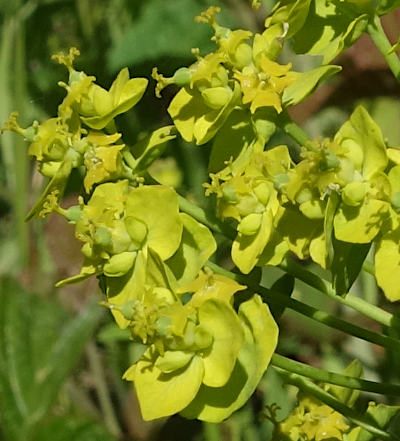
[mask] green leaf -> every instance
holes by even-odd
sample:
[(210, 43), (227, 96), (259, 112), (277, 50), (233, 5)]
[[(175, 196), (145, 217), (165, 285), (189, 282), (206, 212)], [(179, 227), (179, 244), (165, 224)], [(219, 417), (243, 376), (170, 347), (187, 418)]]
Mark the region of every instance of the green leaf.
[[(274, 282), (270, 289), (280, 295), (284, 297), (291, 297), (294, 288), (294, 284), (295, 280), (293, 276), (287, 273)], [(283, 313), (285, 309), (285, 305), (271, 305), (270, 310), (275, 320), (279, 319)]]
[(152, 348), (150, 348), (138, 363), (126, 371), (124, 378), (135, 382), (135, 387), (138, 397), (143, 418), (146, 421), (175, 414), (187, 406), (194, 398), (198, 391), (201, 384), (204, 373), (204, 367), (202, 359), (198, 356), (194, 356), (188, 365), (171, 373), (164, 373), (152, 364)]
[(165, 150), (168, 141), (176, 137), (174, 126), (166, 126), (156, 130), (135, 144), (131, 149), (135, 156), (136, 160), (136, 165), (133, 172), (139, 173), (145, 171)]
[(71, 162), (69, 158), (66, 158), (60, 165), (60, 166), (55, 174), (49, 182), (46, 187), (39, 199), (32, 208), (26, 216), (25, 221), (29, 220), (35, 216), (40, 215), (42, 211), (45, 207), (48, 202), (48, 196), (54, 195), (56, 201), (60, 201), (62, 197), (70, 174), (73, 167)]
[[(376, 426), (382, 429), (387, 429), (391, 421), (398, 413), (400, 409), (400, 406), (390, 406), (381, 403), (377, 404), (374, 402), (370, 402), (367, 410), (365, 414), (369, 416)], [(376, 438), (374, 435), (364, 429), (361, 429), (355, 441), (372, 441)]]
[(310, 219), (305, 216), (293, 207), (287, 207), (278, 222), (277, 229), (287, 244), (290, 250), (296, 254), (300, 259), (304, 259), (308, 257), (310, 243), (312, 239), (320, 235), (322, 228), (322, 221)]
[(225, 161), (235, 160), (243, 155), (247, 159), (246, 153), (249, 147), (255, 138), (255, 134), (250, 121), (248, 112), (241, 109), (235, 109), (229, 116), (224, 124), (218, 132), (214, 139), (209, 161), (208, 170), (211, 173), (218, 172), (226, 167)]
[(368, 13), (372, 12), (368, 4), (358, 5), (348, 2), (342, 2), (319, 0), (315, 0), (315, 6), (309, 10), (308, 16), (304, 24), (294, 36), (294, 49), (296, 53), (306, 53), (312, 55), (324, 55), (324, 64), (329, 63), (332, 59), (338, 55), (344, 50), (349, 47), (359, 38), (369, 22), (369, 17)]
[(106, 114), (102, 114), (88, 117), (81, 116), (81, 120), (88, 126), (93, 129), (100, 130), (107, 126), (113, 118), (122, 113), (126, 112), (134, 106), (142, 97), (147, 87), (148, 81), (146, 78), (135, 78), (129, 79), (129, 73), (127, 68), (123, 68), (118, 75), (110, 90), (110, 95), (113, 105)]
[(295, 105), (307, 98), (319, 85), (322, 82), (342, 69), (341, 66), (331, 65), (326, 66), (321, 66), (307, 72), (297, 74), (295, 81), (285, 88), (282, 99), (283, 103), (287, 106)]
[(251, 235), (246, 235), (239, 232), (232, 245), (231, 256), (232, 254), (232, 260), (242, 273), (247, 274), (251, 271), (258, 262), (258, 260), (267, 244), (273, 230), (273, 217), (271, 211), (265, 211), (262, 215), (261, 220), (261, 224), (255, 234)]
[(0, 302), (2, 306), (0, 310), (0, 397), (0, 412), (3, 432), (10, 441), (27, 440), (35, 427), (45, 419), (56, 399), (60, 388), (67, 376), (78, 361), (84, 346), (92, 334), (103, 311), (92, 303), (77, 318), (69, 319), (59, 306), (28, 293), (11, 280), (6, 278), (0, 285)]
[[(360, 390), (351, 389), (338, 386), (330, 385), (327, 390), (338, 399), (343, 403), (350, 407), (353, 407), (357, 400), (360, 394)], [(342, 374), (353, 377), (361, 378), (363, 373), (363, 369), (362, 365), (359, 360), (355, 359), (343, 370)]]
[(375, 260), (375, 275), (377, 283), (383, 291), (387, 299), (391, 301), (395, 301), (400, 300), (400, 274), (399, 270), (400, 264), (400, 228), (395, 229), (384, 234), (376, 240)]
[(225, 385), (228, 381), (234, 368), (238, 354), (243, 344), (244, 336), (241, 324), (235, 312), (229, 303), (215, 299), (208, 299), (199, 307), (199, 323), (214, 339), (210, 350), (203, 356), (204, 368), (204, 373), (203, 384), (210, 387), (217, 388)]
[(223, 125), (235, 106), (240, 103), (241, 91), (239, 84), (235, 82), (233, 92), (229, 101), (222, 107), (218, 109), (212, 109), (206, 105), (202, 95), (196, 90), (189, 92), (183, 87), (175, 96), (168, 107), (168, 111), (177, 129), (185, 141), (190, 142), (194, 142), (198, 145), (204, 144), (212, 138)]
[(116, 437), (107, 432), (99, 423), (82, 418), (68, 415), (54, 418), (46, 422), (35, 435), (33, 441), (100, 441), (115, 441)]
[(278, 328), (268, 308), (258, 295), (254, 295), (251, 299), (241, 304), (239, 311), (239, 315), (245, 335), (245, 342), (238, 356), (237, 362), (228, 383), (221, 388), (213, 388), (202, 385), (196, 397), (190, 405), (180, 413), (187, 418), (197, 418), (204, 421), (213, 422), (220, 422), (228, 417), (248, 400), (256, 388), (268, 365), (277, 344)]
[(311, 0), (291, 0), (287, 1), (279, 1), (274, 8), (272, 15), (266, 20), (266, 26), (271, 26), (275, 24), (287, 23), (289, 25), (286, 38), (290, 38), (295, 34), (303, 27), (309, 12)]
[(340, 241), (334, 238), (333, 239), (333, 244), (334, 254), (331, 269), (333, 278), (332, 283), (337, 295), (343, 295), (349, 292), (349, 291), (359, 274), (362, 268), (362, 265), (371, 247), (371, 243), (367, 243), (357, 244)]
[(146, 244), (153, 250), (164, 260), (172, 256), (176, 251), (180, 243), (183, 225), (178, 213), (178, 198), (176, 192), (169, 187), (158, 185), (152, 186), (142, 186), (134, 189), (130, 192), (126, 202), (126, 210), (127, 216), (132, 216), (146, 225), (147, 230)]
[(197, 275), (209, 258), (216, 250), (216, 242), (210, 230), (185, 213), (179, 213), (183, 224), (183, 232), (180, 246), (174, 255), (166, 261), (166, 265), (171, 270), (178, 286), (191, 282)]
[(339, 240), (346, 242), (365, 244), (371, 242), (379, 232), (384, 221), (388, 214), (389, 206), (387, 202), (374, 199), (370, 200), (357, 207), (348, 206), (342, 203), (337, 212), (334, 219), (334, 225), (335, 237)]
[(379, 15), (383, 15), (399, 7), (400, 5), (400, 0), (379, 0), (378, 2), (378, 6), (377, 11)]
[(351, 115), (348, 121), (344, 123), (335, 136), (334, 141), (340, 143), (350, 151), (345, 154), (361, 172), (364, 179), (370, 179), (374, 174), (384, 171), (388, 163), (386, 147), (380, 127), (376, 123), (371, 117), (364, 107), (358, 106)]
[(289, 250), (288, 244), (282, 238), (282, 237), (277, 229), (274, 229), (268, 242), (261, 254), (258, 260), (257, 265), (261, 267), (267, 265), (276, 266), (280, 264), (285, 256)]

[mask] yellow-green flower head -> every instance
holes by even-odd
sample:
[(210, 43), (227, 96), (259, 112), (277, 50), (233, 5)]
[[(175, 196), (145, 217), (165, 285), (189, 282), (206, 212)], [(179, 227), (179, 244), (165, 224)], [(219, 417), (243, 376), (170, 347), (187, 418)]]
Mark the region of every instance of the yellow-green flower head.
[(84, 165), (86, 169), (86, 173), (84, 179), (84, 188), (88, 194), (93, 185), (104, 181), (115, 180), (122, 176), (124, 171), (124, 165), (121, 152), (125, 144), (113, 144), (120, 139), (121, 134), (117, 133), (110, 135), (106, 135), (101, 132), (97, 132), (91, 131), (86, 138), (87, 144), (84, 155)]
[(301, 396), (300, 400), (297, 406), (287, 419), (281, 422), (275, 427), (274, 434), (274, 440), (279, 441), (300, 441), (343, 441), (343, 435), (348, 432), (349, 428), (345, 421), (343, 416), (328, 406), (319, 402), (315, 399), (307, 396)]
[(295, 78), (290, 72), (291, 64), (285, 65), (281, 65), (276, 62), (271, 60), (263, 53), (262, 53), (254, 65), (245, 67), (240, 71), (235, 72), (234, 77), (239, 81), (243, 95), (242, 100), (243, 104), (250, 104), (250, 110), (253, 114), (259, 107), (273, 107), (279, 114), (282, 110), (282, 95), (285, 88), (293, 82)]
[(97, 274), (102, 273), (108, 277), (118, 278), (125, 274), (134, 267), (139, 252), (147, 252), (150, 248), (161, 260), (166, 260), (174, 254), (180, 243), (182, 232), (182, 221), (179, 215), (177, 195), (172, 189), (162, 186), (144, 186), (136, 188), (130, 187), (127, 180), (122, 180), (114, 183), (105, 183), (97, 186), (87, 204), (82, 205), (79, 219), (76, 223), (76, 237), (84, 243), (82, 251), (86, 259), (86, 266), (90, 264), (94, 267)]
[(251, 31), (241, 30), (237, 30), (233, 31), (230, 29), (219, 25), (215, 17), (220, 11), (220, 8), (212, 6), (198, 16), (196, 17), (196, 21), (206, 23), (213, 27), (215, 34), (212, 40), (216, 42), (218, 49), (217, 53), (219, 53), (223, 55), (225, 61), (233, 67), (240, 69), (252, 62), (252, 49), (250, 45), (245, 42), (253, 35)]
[(77, 238), (85, 243), (83, 251), (88, 258), (95, 258), (96, 255), (108, 260), (111, 256), (128, 251), (137, 251), (139, 244), (133, 243), (125, 224), (125, 210), (126, 200), (129, 192), (128, 181), (118, 181), (120, 182), (99, 185), (95, 190), (87, 204), (83, 206), (80, 220), (76, 223), (76, 234)]
[(271, 238), (275, 228), (274, 223), (280, 209), (280, 187), (287, 181), (287, 171), (290, 165), (290, 158), (286, 146), (279, 146), (266, 152), (254, 153), (249, 162), (242, 171), (232, 169), (232, 175), (224, 170), (218, 174), (211, 175), (212, 181), (207, 187), (206, 194), (216, 193), (217, 199), (217, 213), (222, 219), (231, 218), (237, 221), (236, 229), (238, 233), (233, 243), (231, 252), (232, 260), (243, 273), (248, 274), (258, 263), (260, 257)]
[[(148, 348), (140, 359), (124, 373), (124, 378), (134, 382), (144, 420), (168, 416), (181, 411), (195, 417), (209, 421), (220, 421), (228, 416), (248, 399), (260, 377), (260, 372), (264, 372), (272, 353), (270, 348), (264, 347), (262, 352), (257, 346), (259, 334), (267, 332), (272, 332), (272, 337), (269, 342), (275, 348), (276, 332), (267, 307), (261, 303), (257, 296), (246, 302), (237, 315), (231, 304), (234, 293), (243, 288), (235, 282), (222, 276), (202, 275), (199, 279), (179, 291), (196, 289), (188, 303), (183, 304), (178, 300), (163, 304), (148, 296), (146, 300), (162, 306), (157, 310), (158, 320), (154, 315), (155, 307), (146, 308), (151, 317), (143, 322), (142, 328), (151, 322), (151, 337), (147, 339)], [(235, 372), (238, 361), (244, 354), (257, 356), (253, 361), (254, 372)], [(225, 398), (225, 403), (204, 403), (204, 391), (210, 389), (221, 392)], [(240, 383), (240, 390), (229, 382), (232, 375), (244, 375), (244, 383)], [(234, 389), (232, 397), (224, 393), (224, 387)], [(141, 318), (144, 310), (135, 306)], [(247, 344), (252, 344), (252, 350), (248, 352)], [(249, 322), (252, 333), (247, 326)], [(256, 358), (262, 354), (262, 359)], [(155, 399), (162, 396), (162, 400)]]
[[(212, 183), (208, 188), (206, 194), (216, 193), (217, 197), (217, 208), (218, 216), (222, 219), (232, 218), (240, 222), (242, 218), (252, 213), (259, 213), (263, 211), (265, 206), (264, 200), (259, 200), (253, 188), (257, 182), (253, 178), (239, 175), (233, 176), (227, 180), (220, 181), (218, 175), (212, 175)], [(268, 193), (265, 198), (268, 202), (269, 196)]]
[[(250, 215), (263, 213), (272, 201), (276, 199), (277, 195), (277, 190), (288, 178), (286, 174), (289, 168), (291, 160), (286, 146), (279, 146), (266, 152), (254, 153), (248, 162), (242, 170), (236, 170), (232, 169), (231, 173), (225, 171), (215, 174), (211, 174), (211, 184), (205, 185), (206, 189), (206, 195), (215, 193), (217, 197), (217, 206), (218, 214), (222, 219), (231, 218), (236, 219), (239, 223), (244, 218)], [(248, 219), (246, 222), (254, 222), (254, 217)]]
[(54, 176), (65, 157), (66, 152), (70, 149), (74, 136), (68, 132), (68, 127), (65, 126), (59, 118), (50, 118), (40, 125), (35, 121), (31, 126), (25, 129), (20, 127), (17, 121), (18, 112), (13, 112), (10, 116), (3, 129), (13, 131), (23, 136), (26, 141), (30, 142), (28, 154), (36, 158), (39, 163), (39, 169), (42, 174), (50, 178)]
[(253, 36), (252, 32), (241, 29), (229, 32), (217, 39), (217, 43), (221, 52), (225, 54), (228, 61), (231, 66), (236, 69), (242, 69), (246, 66), (252, 64), (253, 53), (252, 46), (247, 41)]
[(284, 191), (290, 200), (298, 204), (301, 211), (308, 217), (313, 219), (318, 218), (323, 218), (326, 204), (326, 196), (333, 191), (339, 192), (354, 176), (354, 166), (343, 156), (346, 150), (336, 143), (332, 142), (328, 139), (316, 141), (309, 145), (309, 150), (302, 153), (303, 159), (294, 168), (289, 171), (289, 180), (284, 189)]
[(346, 185), (342, 185), (341, 202), (334, 218), (335, 236), (340, 240), (353, 243), (370, 243), (380, 231), (382, 224), (390, 217), (388, 212), (391, 206), (391, 184), (385, 172), (388, 162), (388, 157), (385, 143), (380, 129), (365, 109), (359, 105), (354, 111), (347, 122), (345, 122), (334, 137), (334, 143), (341, 145), (342, 151), (341, 166), (343, 170), (347, 167)]
[(233, 31), (230, 29), (219, 25), (215, 17), (220, 11), (220, 7), (211, 7), (196, 17), (196, 21), (206, 23), (213, 27), (215, 34), (212, 40), (216, 42), (218, 49), (217, 53), (222, 55), (225, 61), (233, 67), (240, 69), (249, 64), (252, 63), (252, 49), (250, 45), (245, 42), (253, 36), (252, 31), (240, 30)]
[(90, 128), (100, 130), (107, 126), (114, 117), (129, 110), (140, 100), (147, 86), (147, 79), (143, 78), (139, 78), (129, 79), (129, 73), (127, 68), (122, 69), (108, 91), (94, 83), (96, 77), (88, 76), (83, 72), (77, 72), (73, 67), (74, 58), (79, 55), (79, 51), (75, 48), (71, 48), (68, 55), (60, 54), (53, 56), (58, 62), (65, 65), (69, 71), (69, 84), (60, 83), (67, 91), (67, 95), (62, 103), (59, 107), (59, 115), (64, 121), (68, 121), (75, 116), (74, 113), (80, 116), (81, 121)]

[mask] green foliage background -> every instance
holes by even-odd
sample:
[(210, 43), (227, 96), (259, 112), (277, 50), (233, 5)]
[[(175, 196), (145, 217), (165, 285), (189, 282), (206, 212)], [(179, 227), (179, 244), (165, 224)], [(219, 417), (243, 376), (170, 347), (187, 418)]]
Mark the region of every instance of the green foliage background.
[[(259, 415), (266, 404), (278, 403), (281, 408), (279, 416), (284, 417), (294, 404), (294, 390), (282, 387), (282, 380), (272, 368), (268, 370), (251, 402), (221, 425), (203, 424), (174, 417), (166, 421), (143, 423), (133, 391), (120, 377), (136, 354), (125, 335), (113, 324), (108, 314), (92, 304), (100, 300), (95, 280), (72, 288), (53, 289), (56, 281), (76, 272), (79, 267), (79, 250), (71, 229), (54, 219), (27, 225), (24, 221), (25, 214), (40, 192), (42, 183), (29, 162), (24, 142), (7, 132), (0, 141), (0, 441), (180, 440), (201, 440), (258, 441), (270, 439), (272, 425)], [(189, 49), (199, 47), (203, 53), (211, 48), (209, 27), (193, 23), (194, 16), (211, 4), (222, 6), (221, 21), (228, 26), (259, 30), (275, 1), (264, 0), (260, 11), (252, 11), (247, 0), (111, 0), (16, 0), (12, 2), (2, 0), (0, 4), (1, 35), (0, 46), (0, 124), (6, 120), (11, 111), (20, 108), (21, 123), (27, 125), (40, 114), (42, 119), (54, 114), (65, 92), (56, 83), (65, 76), (63, 68), (50, 61), (51, 54), (75, 45), (82, 52), (76, 67), (97, 76), (98, 83), (108, 87), (120, 67), (128, 66), (132, 75), (150, 77), (152, 67), (157, 66), (166, 76), (195, 60)], [(341, 59), (345, 67), (341, 75), (310, 100), (293, 110), (293, 116), (311, 136), (331, 135), (348, 116), (356, 103), (363, 103), (377, 122), (392, 145), (400, 145), (398, 88), (378, 58), (369, 57), (366, 63), (354, 48)], [(286, 311), (281, 320), (280, 354), (339, 372), (354, 358), (359, 358), (367, 368), (366, 377), (377, 380), (399, 382), (400, 359), (398, 354), (388, 352), (384, 355), (375, 347), (303, 319), (291, 311)], [(172, 158), (183, 172), (180, 190), (201, 206), (207, 206), (201, 184), (206, 181), (208, 146), (194, 148), (179, 140), (171, 143), (165, 155)], [(160, 102), (155, 96), (152, 81), (144, 98), (133, 111), (117, 120), (127, 143), (169, 121), (165, 110), (173, 92), (167, 91)], [(294, 296), (321, 310), (335, 313), (339, 306), (301, 283), (296, 283)], [(364, 274), (356, 284), (356, 291), (372, 304), (378, 303), (378, 291), (371, 276)], [(278, 269), (263, 269), (262, 281), (270, 287), (283, 273)], [(311, 57), (297, 57), (296, 70), (306, 70), (315, 63)], [(220, 243), (217, 258), (227, 261), (226, 244)], [(342, 312), (349, 321), (360, 322), (360, 317), (346, 310)], [(393, 14), (387, 22), (389, 32), (399, 21), (399, 17)], [(73, 201), (76, 185), (72, 177), (67, 192)], [(361, 42), (357, 47), (360, 52), (369, 53), (369, 44)], [(273, 144), (291, 141), (279, 137), (273, 138)], [(291, 52), (283, 52), (282, 62), (288, 62)]]

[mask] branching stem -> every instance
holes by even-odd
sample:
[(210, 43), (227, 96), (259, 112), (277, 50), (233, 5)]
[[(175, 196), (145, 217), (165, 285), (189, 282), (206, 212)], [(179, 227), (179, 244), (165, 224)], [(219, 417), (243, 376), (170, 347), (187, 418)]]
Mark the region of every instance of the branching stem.
[(397, 385), (389, 383), (382, 383), (370, 381), (355, 377), (335, 373), (292, 360), (278, 354), (274, 354), (271, 360), (271, 365), (285, 370), (294, 373), (310, 378), (319, 382), (327, 383), (345, 387), (351, 389), (362, 390), (360, 391), (375, 393), (392, 396), (400, 396), (400, 385)]
[(215, 272), (226, 276), (248, 286), (252, 291), (261, 295), (266, 302), (272, 305), (283, 305), (288, 308), (293, 310), (300, 314), (325, 325), (364, 340), (396, 351), (400, 351), (400, 341), (394, 338), (368, 330), (353, 324), (292, 298), (289, 298), (282, 294), (253, 283), (248, 276), (233, 273), (209, 261), (206, 265)]
[(344, 296), (338, 296), (330, 283), (324, 280), (301, 265), (289, 259), (285, 259), (280, 266), (285, 271), (291, 274), (295, 277), (330, 297), (336, 301), (349, 307), (387, 327), (395, 326), (400, 327), (399, 319), (392, 314), (358, 297), (351, 294), (347, 294)]
[(382, 26), (380, 19), (378, 15), (376, 15), (371, 23), (367, 27), (367, 31), (370, 36), (378, 49), (384, 58), (392, 72), (398, 82), (400, 82), (400, 61), (398, 57), (394, 52), (390, 52), (392, 47), (392, 46), (385, 33)]

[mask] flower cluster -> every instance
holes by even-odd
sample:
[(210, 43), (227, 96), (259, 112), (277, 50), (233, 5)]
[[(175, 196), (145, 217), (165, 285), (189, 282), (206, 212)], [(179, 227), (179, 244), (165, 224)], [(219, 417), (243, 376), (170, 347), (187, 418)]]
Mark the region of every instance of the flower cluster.
[[(163, 185), (144, 185), (144, 177), (150, 166), (162, 153), (166, 142), (175, 136), (173, 126), (159, 128), (130, 148), (124, 144), (113, 122), (114, 117), (132, 107), (142, 96), (147, 83), (146, 79), (129, 79), (127, 70), (123, 69), (108, 91), (95, 84), (94, 78), (73, 69), (72, 64), (77, 51), (72, 48), (68, 56), (57, 55), (56, 59), (67, 66), (69, 73), (69, 83), (61, 85), (67, 89), (67, 95), (59, 107), (57, 116), (23, 130), (17, 123), (15, 114), (10, 117), (5, 129), (14, 130), (30, 141), (29, 153), (38, 161), (40, 172), (51, 180), (29, 216), (58, 212), (75, 225), (75, 236), (82, 244), (83, 263), (80, 273), (59, 282), (58, 286), (78, 282), (92, 276), (98, 276), (107, 299), (103, 304), (110, 309), (119, 327), (129, 329), (133, 340), (144, 345), (145, 349), (138, 361), (126, 371), (124, 378), (134, 383), (144, 419), (153, 419), (181, 412), (185, 416), (214, 422), (223, 420), (247, 401), (265, 372), (277, 343), (278, 328), (266, 304), (255, 294), (234, 308), (234, 294), (246, 288), (228, 278), (212, 274), (205, 266), (216, 249), (216, 242), (208, 228), (187, 214), (180, 212), (178, 195), (173, 188)], [(79, 204), (65, 209), (60, 205), (64, 188), (74, 167), (81, 172), (85, 193), (79, 197)]]
[(304, 395), (299, 397), (298, 405), (289, 416), (289, 417), (275, 426), (274, 435), (274, 440), (279, 441), (344, 441), (343, 435), (348, 432), (349, 427), (346, 423), (342, 415), (328, 406), (309, 396)]
[[(68, 209), (75, 212), (76, 237), (84, 243), (82, 250), (85, 260), (80, 274), (59, 283), (59, 285), (78, 281), (94, 274), (101, 276), (108, 301), (103, 303), (110, 308), (118, 325), (122, 328), (129, 328), (133, 339), (142, 343), (147, 348), (139, 360), (125, 373), (124, 378), (134, 382), (144, 419), (153, 419), (181, 412), (187, 417), (219, 422), (245, 403), (254, 390), (269, 363), (277, 342), (278, 329), (268, 308), (257, 295), (240, 305), (237, 313), (233, 307), (233, 295), (244, 287), (226, 277), (202, 273), (201, 269), (216, 248), (215, 240), (207, 228), (186, 214), (179, 212), (177, 194), (171, 188), (158, 185), (131, 187), (126, 179), (98, 185), (87, 203)], [(154, 401), (154, 396), (162, 396), (163, 400)]]
[[(276, 344), (278, 329), (267, 307), (257, 295), (242, 303), (237, 313), (233, 307), (233, 295), (244, 287), (223, 276), (201, 273), (199, 277), (189, 284), (182, 286), (174, 293), (169, 289), (154, 288), (140, 291), (136, 298), (118, 309), (128, 321), (133, 338), (141, 341), (147, 348), (138, 361), (124, 373), (124, 378), (134, 382), (144, 419), (152, 419), (180, 412), (186, 417), (215, 422), (223, 420), (246, 402), (260, 380), (270, 360)], [(111, 308), (115, 309), (113, 297), (109, 299)], [(154, 400), (156, 396), (164, 399)]]
[[(389, 300), (400, 299), (399, 284), (394, 282), (396, 275), (395, 267), (400, 260), (399, 237), (399, 183), (400, 164), (398, 150), (386, 146), (380, 129), (363, 107), (358, 107), (333, 138), (314, 141), (304, 145), (300, 162), (295, 163), (291, 160), (286, 146), (278, 146), (263, 151), (257, 142), (246, 148), (247, 156), (241, 153), (233, 162), (227, 162), (226, 167), (217, 173), (211, 174), (211, 184), (206, 184), (206, 194), (215, 193), (217, 198), (217, 213), (222, 219), (235, 219), (238, 234), (232, 246), (232, 259), (242, 272), (249, 273), (255, 265), (279, 264), (289, 249), (301, 259), (310, 258), (324, 268), (330, 268), (334, 274), (338, 270), (336, 262), (341, 261), (342, 269), (346, 267), (346, 258), (352, 245), (360, 247), (367, 253), (372, 242), (376, 245), (375, 270), (377, 281)], [(357, 274), (357, 270), (355, 276), (344, 285), (336, 288), (346, 293)], [(350, 261), (349, 265), (356, 265)]]
[(308, 96), (321, 81), (341, 69), (337, 66), (324, 66), (307, 73), (299, 73), (291, 70), (291, 64), (282, 65), (275, 61), (281, 50), (287, 31), (284, 23), (269, 25), (262, 34), (241, 30), (233, 30), (220, 25), (215, 18), (220, 9), (216, 7), (211, 7), (197, 17), (197, 22), (203, 22), (212, 26), (215, 34), (213, 39), (217, 46), (216, 51), (201, 57), (197, 49), (192, 50), (197, 59), (189, 68), (179, 68), (171, 78), (165, 78), (154, 69), (153, 76), (157, 81), (156, 95), (160, 96), (161, 90), (172, 83), (182, 88), (171, 101), (168, 111), (178, 131), (185, 140), (199, 145), (211, 140), (222, 127), (233, 110), (240, 108), (250, 113), (245, 119), (252, 119), (256, 111), (271, 110), (275, 117), (282, 112), (284, 106), (296, 104)]
[[(127, 68), (122, 69), (108, 91), (95, 83), (95, 77), (73, 69), (73, 62), (79, 51), (73, 47), (68, 55), (58, 54), (53, 57), (68, 68), (69, 76), (68, 84), (61, 82), (59, 83), (68, 93), (59, 107), (57, 116), (49, 119), (41, 124), (34, 122), (32, 126), (24, 129), (19, 126), (16, 119), (16, 113), (12, 114), (5, 128), (21, 134), (30, 144), (28, 153), (37, 160), (40, 173), (51, 179), (42, 197), (31, 211), (28, 218), (38, 214), (44, 216), (52, 209), (47, 207), (50, 199), (60, 200), (72, 169), (79, 169), (83, 171), (85, 189), (88, 194), (95, 184), (133, 175), (123, 158), (123, 151), (125, 146), (121, 140), (121, 134), (113, 130), (113, 118), (133, 107), (141, 98), (149, 82), (144, 78), (129, 79), (129, 73)], [(100, 131), (106, 127), (110, 128), (109, 135)], [(49, 206), (55, 205), (53, 200)]]

